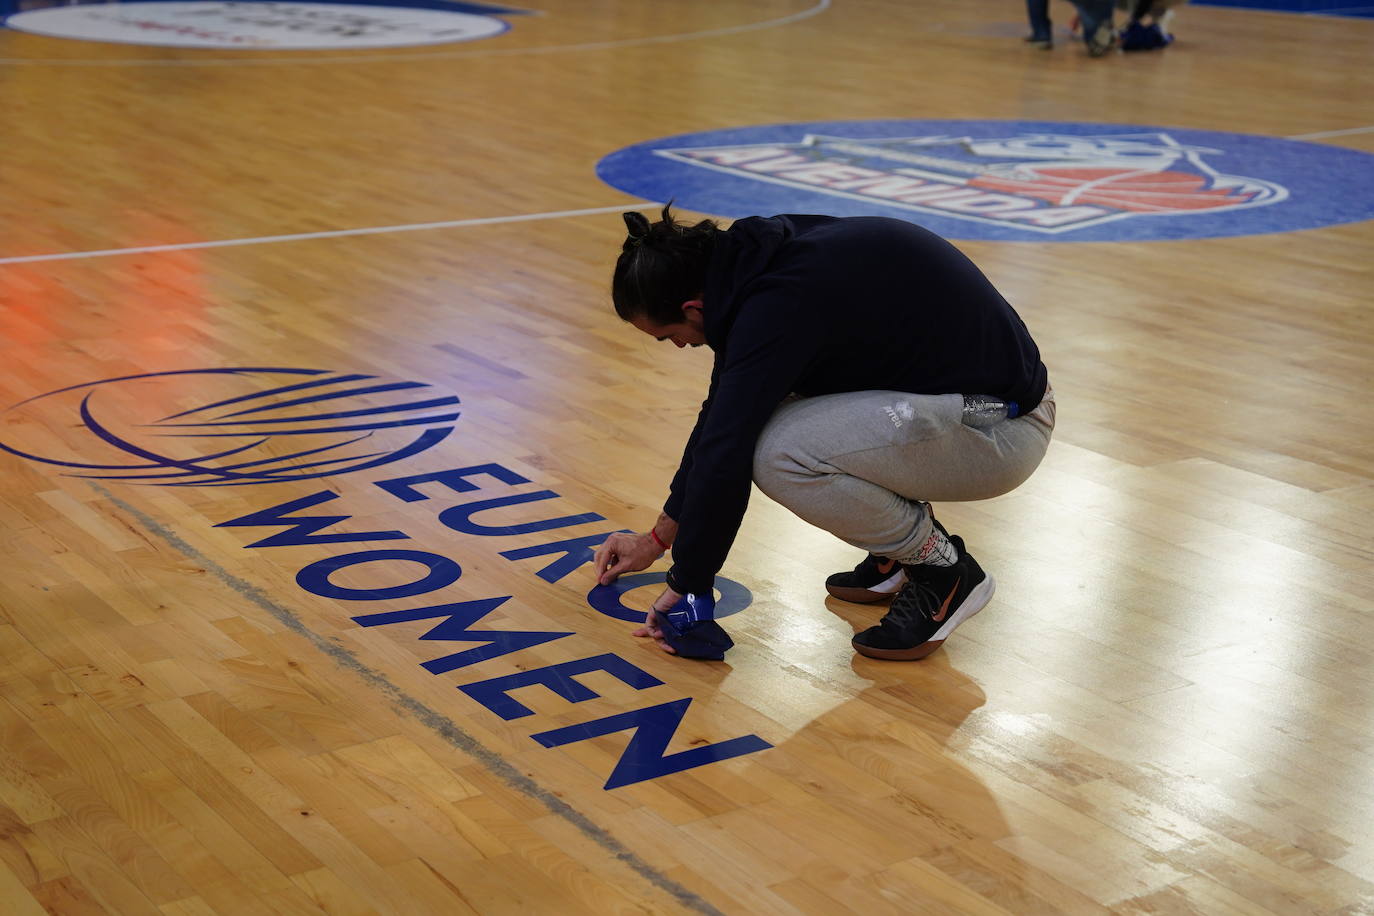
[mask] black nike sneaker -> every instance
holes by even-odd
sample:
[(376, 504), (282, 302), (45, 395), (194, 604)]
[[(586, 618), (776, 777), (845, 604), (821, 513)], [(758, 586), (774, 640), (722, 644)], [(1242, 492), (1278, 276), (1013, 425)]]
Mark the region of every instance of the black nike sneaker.
[[(833, 574), (826, 579), (826, 589), (830, 595), (845, 601), (868, 604), (891, 600), (907, 582), (906, 568), (894, 559), (869, 553), (852, 571)], [(931, 514), (931, 521), (938, 530), (948, 538), (948, 532)]]
[(914, 660), (926, 657), (940, 647), (957, 626), (977, 613), (988, 603), (995, 589), (995, 582), (966, 551), (962, 538), (953, 535), (950, 540), (957, 550), (958, 560), (954, 565), (947, 567), (924, 565), (906, 568), (907, 581), (893, 600), (888, 612), (877, 625), (855, 635), (851, 643), (857, 652), (871, 658), (894, 660)]

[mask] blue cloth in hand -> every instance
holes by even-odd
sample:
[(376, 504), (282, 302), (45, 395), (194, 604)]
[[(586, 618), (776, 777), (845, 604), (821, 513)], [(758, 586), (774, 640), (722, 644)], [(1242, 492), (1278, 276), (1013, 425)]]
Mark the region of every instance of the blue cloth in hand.
[(713, 660), (723, 660), (725, 651), (733, 646), (733, 641), (726, 631), (713, 619), (715, 603), (712, 595), (688, 594), (666, 611), (657, 612), (657, 617), (664, 640), (679, 655), (686, 658)]

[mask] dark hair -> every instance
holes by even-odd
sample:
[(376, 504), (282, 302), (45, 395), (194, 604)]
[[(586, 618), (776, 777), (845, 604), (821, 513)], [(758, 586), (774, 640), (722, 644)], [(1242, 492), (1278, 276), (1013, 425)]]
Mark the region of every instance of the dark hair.
[(626, 321), (643, 316), (662, 326), (683, 322), (682, 303), (699, 297), (703, 292), (706, 270), (719, 229), (713, 220), (704, 220), (691, 226), (677, 222), (670, 210), (671, 200), (662, 210), (660, 222), (652, 223), (642, 213), (630, 211), (622, 214), (629, 232), (616, 265), (612, 283), (613, 302), (618, 315)]

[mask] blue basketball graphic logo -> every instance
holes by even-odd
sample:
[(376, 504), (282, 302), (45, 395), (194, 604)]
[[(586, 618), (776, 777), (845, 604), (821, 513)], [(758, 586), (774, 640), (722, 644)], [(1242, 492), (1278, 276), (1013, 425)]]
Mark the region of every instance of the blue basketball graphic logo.
[(598, 176), (619, 189), (653, 200), (674, 199), (682, 207), (733, 218), (787, 212), (891, 216), (918, 223), (951, 238), (1022, 241), (1112, 241), (1198, 238), (1289, 231), (1374, 218), (1374, 155), (1313, 143), (1197, 130), (1077, 123), (954, 121), (861, 121), (749, 127), (651, 140), (613, 153), (598, 164)]
[(305, 480), (354, 472), (395, 462), (434, 447), (451, 433), (459, 416), (457, 396), (419, 391), (431, 386), (415, 381), (389, 381), (376, 376), (294, 368), (246, 367), (181, 370), (124, 376), (66, 387), (23, 401), (0, 412), (0, 452), (63, 469), (67, 476), (165, 486), (228, 486)]

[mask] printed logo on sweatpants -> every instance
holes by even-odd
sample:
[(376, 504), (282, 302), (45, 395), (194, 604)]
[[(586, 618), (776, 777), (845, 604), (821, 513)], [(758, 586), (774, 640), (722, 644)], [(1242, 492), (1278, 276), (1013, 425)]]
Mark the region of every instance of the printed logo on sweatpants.
[(885, 406), (883, 409), (895, 427), (900, 428), (904, 425), (904, 421), (909, 421), (915, 417), (915, 410), (909, 402), (901, 402), (890, 406)]

